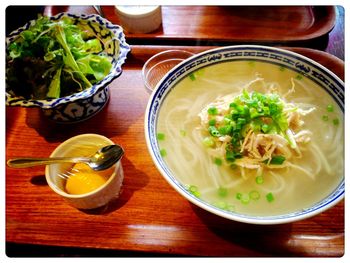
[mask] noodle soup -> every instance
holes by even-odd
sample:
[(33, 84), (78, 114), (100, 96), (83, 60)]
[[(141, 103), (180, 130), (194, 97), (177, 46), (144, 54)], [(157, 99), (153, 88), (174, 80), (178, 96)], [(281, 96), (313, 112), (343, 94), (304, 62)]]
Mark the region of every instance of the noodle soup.
[[(342, 111), (330, 94), (308, 78), (288, 68), (262, 62), (245, 60), (218, 63), (199, 69), (179, 81), (174, 89), (163, 100), (157, 123), (158, 145), (163, 159), (176, 178), (191, 194), (209, 204), (223, 210), (250, 216), (271, 216), (291, 213), (308, 208), (330, 195), (343, 179), (344, 173), (344, 149), (343, 116)], [(233, 141), (231, 135), (223, 136), (211, 134), (210, 127), (220, 130), (218, 123), (222, 123), (225, 118), (232, 115), (231, 103), (245, 92), (247, 96), (277, 94), (289, 112), (288, 127), (285, 131), (278, 128), (276, 132), (256, 132), (254, 125), (243, 119), (240, 132), (242, 138), (237, 143), (234, 161), (228, 161), (228, 145), (223, 142), (227, 139), (228, 144)], [(284, 140), (284, 146), (278, 149), (277, 142), (273, 142), (263, 151), (261, 145), (254, 151), (262, 159), (252, 162), (254, 153), (248, 151), (249, 141), (253, 145), (258, 137), (271, 138), (278, 135), (278, 140)], [(297, 117), (300, 126), (295, 131), (291, 129), (293, 110), (300, 113)], [(258, 127), (269, 127), (271, 120)], [(219, 113), (209, 112), (217, 106)], [(225, 110), (225, 114), (220, 115), (221, 105)], [(237, 119), (233, 121), (229, 119), (226, 123), (233, 122), (237, 125)], [(253, 134), (255, 139), (247, 138)], [(271, 144), (276, 146), (273, 151)], [(277, 165), (273, 165), (277, 158)]]

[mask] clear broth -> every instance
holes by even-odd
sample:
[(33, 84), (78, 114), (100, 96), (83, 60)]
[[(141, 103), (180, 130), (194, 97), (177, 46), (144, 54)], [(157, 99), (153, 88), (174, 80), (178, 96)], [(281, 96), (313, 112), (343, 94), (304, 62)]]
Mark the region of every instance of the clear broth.
[[(277, 215), (298, 211), (309, 207), (318, 202), (330, 194), (341, 181), (344, 175), (344, 151), (343, 114), (337, 104), (325, 90), (309, 79), (289, 69), (270, 64), (254, 61), (237, 61), (220, 63), (198, 70), (194, 74), (179, 81), (174, 89), (167, 95), (162, 104), (157, 123), (157, 131), (164, 134), (165, 138), (158, 141), (160, 150), (167, 151), (164, 160), (176, 178), (185, 186), (195, 186), (200, 194), (199, 198), (220, 208), (248, 215), (268, 216)], [(257, 184), (255, 173), (248, 171), (244, 179), (239, 171), (215, 164), (209, 157), (204, 146), (195, 136), (195, 131), (200, 125), (198, 114), (206, 105), (212, 102), (217, 98), (232, 93), (239, 93), (246, 84), (255, 79), (257, 73), (264, 78), (265, 83), (277, 85), (280, 93), (285, 94), (291, 87), (291, 78), (295, 79), (295, 92), (288, 97), (289, 102), (297, 102), (310, 103), (316, 107), (315, 111), (304, 117), (305, 128), (313, 132), (312, 141), (315, 142), (330, 166), (331, 172), (327, 171), (324, 166), (317, 163), (309, 151), (305, 152), (303, 158), (293, 160), (314, 174), (314, 179), (301, 172), (290, 172), (285, 168), (263, 173), (264, 184)], [(250, 199), (248, 203), (244, 203), (237, 198), (237, 193), (245, 197), (253, 191), (257, 191), (260, 196), (257, 200)], [(270, 203), (265, 196), (273, 192), (274, 200)], [(327, 105), (333, 105), (334, 112), (327, 112)], [(322, 115), (328, 115), (328, 122), (322, 119)], [(338, 125), (333, 125), (333, 119), (339, 119)], [(259, 85), (254, 84), (254, 89), (259, 91)]]

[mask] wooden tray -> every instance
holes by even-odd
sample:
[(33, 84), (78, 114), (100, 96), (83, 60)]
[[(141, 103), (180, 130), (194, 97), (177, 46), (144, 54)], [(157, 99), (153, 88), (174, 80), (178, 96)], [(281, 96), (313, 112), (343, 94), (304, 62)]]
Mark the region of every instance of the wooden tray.
[[(151, 33), (145, 34), (135, 34), (126, 32), (126, 36), (129, 42), (143, 44), (158, 43), (166, 41), (174, 43), (194, 41), (198, 43), (199, 41), (220, 42), (243, 43), (254, 42), (290, 42), (305, 41), (317, 38), (326, 34), (332, 29), (335, 23), (336, 16), (335, 7), (329, 6), (162, 6), (162, 26), (157, 30)], [(46, 8), (45, 13), (50, 15), (65, 11), (73, 13), (95, 13), (96, 11), (90, 6), (51, 6)], [(121, 24), (117, 15), (116, 15), (114, 6), (102, 6), (102, 10), (105, 17), (112, 22), (116, 24)]]
[[(344, 255), (344, 201), (317, 216), (294, 223), (271, 226), (259, 226), (240, 223), (221, 218), (205, 211), (191, 204), (173, 189), (163, 178), (154, 165), (145, 145), (144, 132), (144, 114), (149, 95), (143, 85), (140, 69), (148, 58), (158, 52), (170, 49), (179, 48), (196, 53), (213, 47), (132, 46), (132, 51), (127, 60), (122, 75), (111, 84), (111, 98), (108, 105), (96, 116), (84, 122), (70, 125), (60, 125), (50, 122), (35, 108), (24, 108), (6, 107), (6, 159), (25, 155), (34, 157), (47, 156), (63, 141), (73, 136), (84, 133), (97, 133), (107, 136), (124, 147), (125, 155), (122, 160), (125, 176), (123, 192), (118, 200), (102, 210), (84, 212), (71, 207), (48, 187), (45, 180), (43, 167), (23, 169), (11, 169), (6, 166), (6, 241), (10, 244), (31, 244), (29, 253), (23, 247), (7, 256), (43, 256), (48, 251), (44, 248), (31, 245), (60, 246), (55, 255), (67, 255), (69, 249), (78, 248), (80, 255), (91, 254), (90, 249), (94, 248), (94, 255), (124, 255), (134, 256), (143, 253), (150, 255), (236, 256), (293, 256), (324, 257)], [(308, 56), (326, 66), (335, 73), (343, 73), (345, 63), (323, 52), (317, 52), (307, 49), (290, 49)]]

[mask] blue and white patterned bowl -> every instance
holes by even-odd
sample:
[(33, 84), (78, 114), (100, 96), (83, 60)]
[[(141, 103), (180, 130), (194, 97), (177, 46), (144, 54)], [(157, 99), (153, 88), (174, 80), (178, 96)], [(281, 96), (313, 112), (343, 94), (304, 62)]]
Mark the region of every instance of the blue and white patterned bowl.
[(190, 74), (201, 68), (212, 65), (216, 63), (245, 60), (248, 61), (259, 61), (291, 69), (300, 75), (310, 79), (326, 90), (334, 99), (344, 113), (344, 83), (333, 73), (318, 63), (306, 57), (290, 51), (271, 47), (252, 45), (242, 45), (225, 47), (209, 50), (193, 56), (180, 63), (167, 73), (157, 85), (150, 98), (146, 110), (144, 127), (147, 146), (154, 163), (162, 175), (174, 189), (192, 203), (212, 213), (222, 217), (241, 222), (256, 224), (277, 224), (293, 222), (311, 217), (320, 213), (335, 205), (344, 198), (345, 190), (344, 178), (329, 196), (310, 207), (297, 212), (274, 216), (253, 216), (245, 215), (220, 209), (200, 199), (189, 193), (185, 186), (177, 180), (176, 175), (172, 173), (160, 154), (160, 149), (157, 138), (157, 120), (162, 107), (162, 102), (169, 93), (172, 92), (178, 82)]
[[(102, 80), (90, 88), (68, 96), (56, 99), (36, 100), (26, 100), (20, 97), (16, 97), (6, 92), (6, 105), (11, 106), (36, 107), (40, 107), (48, 118), (57, 122), (67, 123), (72, 122), (82, 121), (93, 116), (101, 110), (107, 104), (109, 97), (109, 84), (122, 73), (122, 66), (126, 59), (127, 55), (130, 50), (130, 46), (125, 42), (125, 36), (121, 27), (112, 23), (98, 15), (93, 14), (89, 15), (82, 14), (80, 15), (65, 13), (61, 13), (49, 18), (55, 21), (62, 19), (64, 17), (71, 17), (77, 24), (81, 23), (89, 26), (84, 26), (98, 37), (101, 41), (104, 47), (103, 53), (104, 53), (112, 58), (112, 68), (108, 75)], [(6, 46), (16, 39), (22, 31), (27, 29), (36, 21), (32, 20), (20, 28), (10, 33), (6, 40)]]

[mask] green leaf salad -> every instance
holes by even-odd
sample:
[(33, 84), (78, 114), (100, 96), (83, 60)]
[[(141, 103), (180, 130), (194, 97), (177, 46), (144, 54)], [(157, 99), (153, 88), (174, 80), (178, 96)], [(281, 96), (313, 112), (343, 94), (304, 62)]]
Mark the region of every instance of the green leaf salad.
[(15, 96), (20, 96), (26, 99), (39, 99), (58, 98), (70, 95), (81, 91), (90, 87), (104, 78), (110, 72), (112, 65), (110, 59), (102, 53), (103, 47), (99, 39), (89, 31), (84, 29), (84, 25), (74, 24), (72, 19), (65, 17), (59, 21), (53, 21), (44, 16), (39, 16), (34, 25), (30, 26), (27, 30), (22, 31), (16, 39), (7, 46), (6, 59), (6, 70), (7, 92)]

